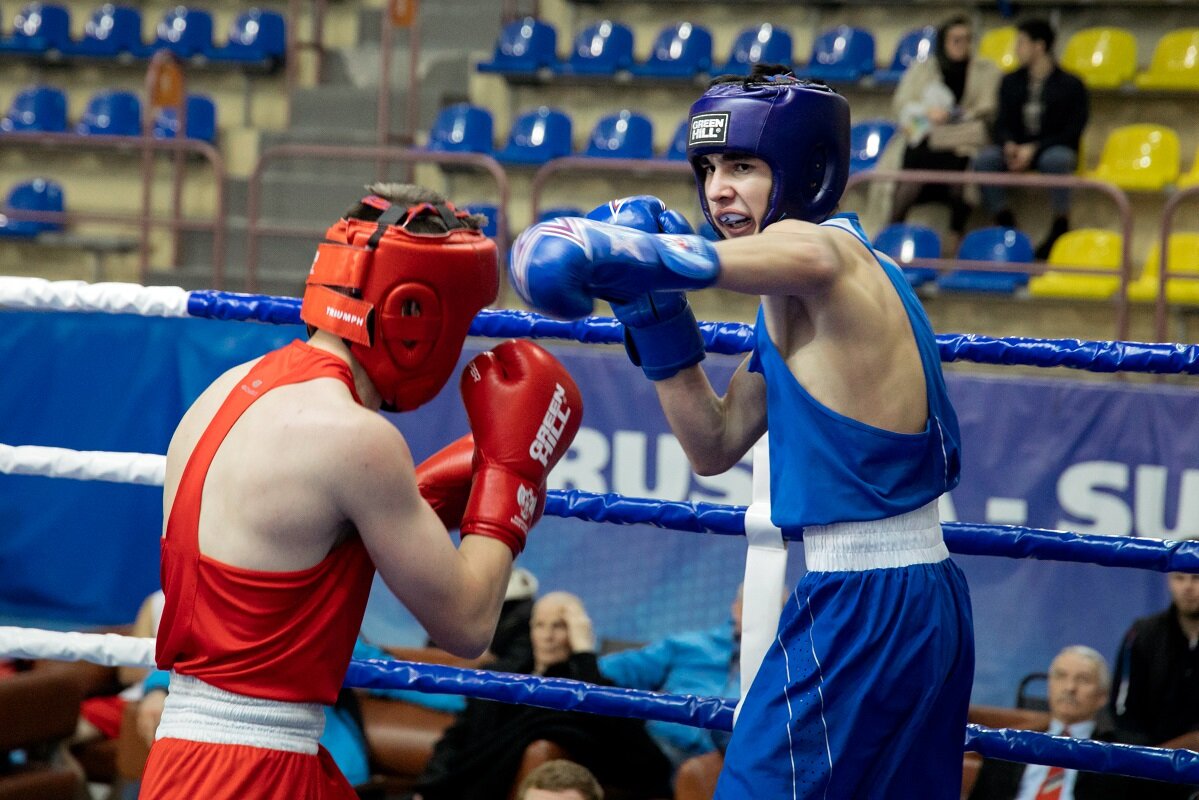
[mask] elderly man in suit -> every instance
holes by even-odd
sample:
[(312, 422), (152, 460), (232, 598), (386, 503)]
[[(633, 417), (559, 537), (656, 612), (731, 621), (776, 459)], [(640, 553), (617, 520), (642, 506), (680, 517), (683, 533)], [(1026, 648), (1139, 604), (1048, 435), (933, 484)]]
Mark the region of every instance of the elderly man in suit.
[[(1176, 787), (1163, 783), (1034, 764), (1022, 764), (993, 759), (984, 762), (969, 800), (1145, 800), (1175, 796)], [(1048, 676), (1049, 733), (1081, 739), (1142, 744), (1148, 742), (1130, 740), (1129, 735), (1118, 732), (1101, 711), (1106, 704), (1110, 685), (1110, 672), (1103, 656), (1090, 647), (1075, 645), (1064, 648), (1051, 663)]]

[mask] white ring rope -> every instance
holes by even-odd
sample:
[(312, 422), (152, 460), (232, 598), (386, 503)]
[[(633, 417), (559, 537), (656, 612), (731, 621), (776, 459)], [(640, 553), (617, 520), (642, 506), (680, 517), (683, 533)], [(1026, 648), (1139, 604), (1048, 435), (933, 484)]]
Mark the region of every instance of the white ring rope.
[(163, 486), (165, 473), (165, 456), (145, 453), (125, 453), (98, 451), (79, 451), (62, 448), (34, 446), (13, 446), (0, 444), (0, 474), (30, 475), (81, 480), (94, 480), (157, 486)]
[(0, 626), (0, 657), (70, 661), (85, 661), (106, 666), (123, 666), (156, 669), (155, 654), (156, 639), (132, 637), (109, 633), (105, 634), (55, 631), (18, 627)]
[(99, 283), (91, 284), (81, 281), (49, 281), (37, 278), (0, 277), (0, 307), (34, 310), (52, 310), (138, 314), (143, 316), (188, 317), (188, 292), (180, 287), (147, 287), (129, 283)]

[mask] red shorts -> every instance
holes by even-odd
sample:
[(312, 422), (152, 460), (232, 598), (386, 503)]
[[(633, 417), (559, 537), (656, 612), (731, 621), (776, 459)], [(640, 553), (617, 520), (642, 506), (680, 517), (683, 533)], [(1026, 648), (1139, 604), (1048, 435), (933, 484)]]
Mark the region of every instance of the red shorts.
[(156, 740), (151, 749), (141, 784), (139, 800), (192, 800), (199, 797), (208, 800), (272, 800), (279, 797), (300, 800), (357, 800), (357, 796), (324, 746), (314, 755), (243, 745), (215, 744), (172, 738)]
[(127, 701), (118, 695), (100, 696), (84, 699), (81, 704), (80, 714), (86, 720), (97, 728), (107, 739), (115, 739), (119, 737), (124, 711)]

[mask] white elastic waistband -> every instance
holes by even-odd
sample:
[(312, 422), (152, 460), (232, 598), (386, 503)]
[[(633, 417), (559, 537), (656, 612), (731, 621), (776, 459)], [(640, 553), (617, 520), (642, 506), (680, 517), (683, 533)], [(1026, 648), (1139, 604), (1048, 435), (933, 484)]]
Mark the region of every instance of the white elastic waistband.
[(169, 692), (155, 739), (174, 738), (208, 743), (241, 745), (315, 755), (324, 725), (324, 712), (319, 704), (283, 702), (251, 697), (220, 689), (194, 677), (171, 672)]
[(936, 501), (918, 509), (895, 517), (873, 521), (840, 523), (805, 527), (803, 536), (807, 569), (820, 572), (849, 571), (900, 567), (926, 563), (936, 563), (948, 558), (949, 554), (943, 540)]

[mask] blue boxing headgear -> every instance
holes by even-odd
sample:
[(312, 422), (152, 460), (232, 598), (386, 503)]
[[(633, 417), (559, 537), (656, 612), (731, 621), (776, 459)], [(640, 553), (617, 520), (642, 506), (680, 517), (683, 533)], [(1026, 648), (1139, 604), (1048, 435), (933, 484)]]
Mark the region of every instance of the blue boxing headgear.
[(833, 213), (845, 189), (849, 173), (850, 110), (846, 100), (824, 84), (802, 81), (787, 74), (714, 84), (690, 108), (687, 156), (695, 170), (701, 206), (710, 224), (719, 231), (709, 209), (704, 186), (703, 156), (728, 152), (743, 153), (759, 157), (771, 167), (773, 184), (767, 209), (760, 228), (785, 218), (821, 223)]

